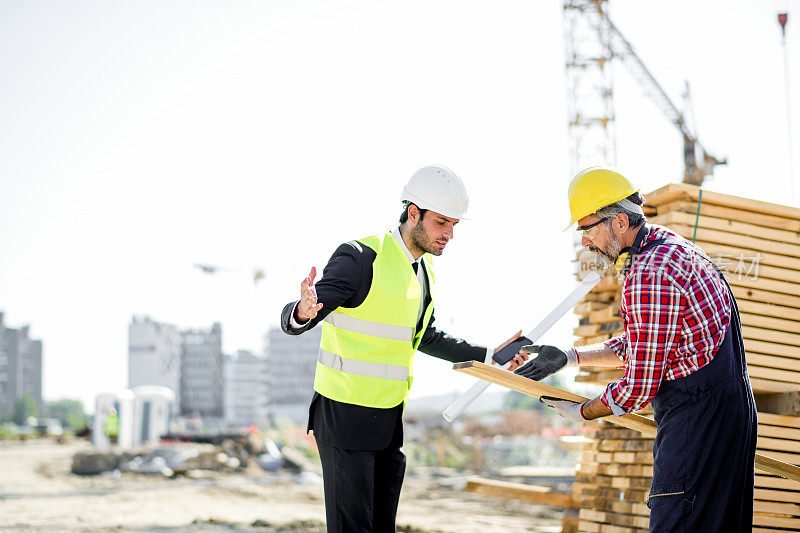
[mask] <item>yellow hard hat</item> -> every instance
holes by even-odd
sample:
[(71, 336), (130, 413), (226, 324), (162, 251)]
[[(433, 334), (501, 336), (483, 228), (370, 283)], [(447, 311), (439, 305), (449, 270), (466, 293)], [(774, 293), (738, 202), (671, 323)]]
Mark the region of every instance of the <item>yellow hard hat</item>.
[(568, 195), (571, 218), (566, 230), (579, 220), (598, 211), (602, 208), (626, 198), (632, 194), (638, 192), (628, 180), (620, 174), (606, 167), (590, 167), (577, 174), (569, 184)]

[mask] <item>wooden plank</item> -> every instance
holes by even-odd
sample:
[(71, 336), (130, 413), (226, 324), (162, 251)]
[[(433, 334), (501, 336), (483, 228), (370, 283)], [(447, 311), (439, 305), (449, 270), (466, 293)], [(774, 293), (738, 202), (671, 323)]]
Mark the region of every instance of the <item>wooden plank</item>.
[(621, 322), (620, 309), (621, 302), (614, 302), (602, 309), (594, 311), (589, 314), (589, 319), (592, 324), (599, 324)]
[(737, 300), (742, 299), (763, 302), (771, 302), (779, 305), (800, 308), (800, 297), (763, 290), (757, 288), (741, 286), (737, 284), (731, 283), (733, 294)]
[(746, 338), (796, 346), (800, 346), (800, 334), (772, 330), (748, 326), (742, 326), (742, 335)]
[(755, 378), (759, 378), (792, 383), (792, 384), (796, 384), (800, 383), (798, 379), (798, 372), (794, 372), (769, 368), (748, 364), (748, 373)]
[[(793, 283), (759, 277), (757, 279), (747, 276), (738, 276), (729, 272), (722, 272), (730, 285), (744, 288), (770, 292), (790, 296), (785, 301), (794, 303), (780, 305), (790, 305), (797, 307), (798, 298), (794, 295), (800, 294), (800, 285)], [(772, 298), (763, 300), (766, 301), (777, 301)]]
[[(453, 364), (453, 369), (517, 391), (538, 398), (542, 396), (547, 396), (579, 402), (588, 401), (585, 397), (539, 382), (533, 381), (505, 370), (476, 361)], [(756, 454), (755, 461), (758, 468), (767, 472), (800, 481), (800, 468), (791, 464), (783, 464), (779, 456), (782, 452), (770, 452), (769, 457)], [(614, 416), (602, 417), (606, 421), (641, 432), (645, 436), (655, 438), (656, 426), (654, 421), (639, 415), (626, 414), (618, 417)]]
[(797, 329), (800, 329), (800, 309), (777, 305), (767, 302), (756, 302), (737, 298), (737, 303), (740, 313), (748, 313), (752, 315), (759, 315), (780, 318), (789, 321), (794, 321)]
[[(744, 222), (727, 219), (705, 216), (701, 216), (697, 221), (698, 228), (704, 228), (732, 233), (732, 241), (738, 239), (738, 235), (749, 236), (771, 241), (800, 245), (800, 234), (790, 231), (768, 228)], [(675, 224), (694, 226), (696, 218), (694, 214), (673, 211), (648, 220), (650, 222), (670, 227)]]
[[(800, 257), (800, 245), (790, 244), (773, 241), (742, 235), (736, 235), (724, 231), (698, 227), (696, 233), (696, 240), (726, 245), (733, 245), (746, 251), (757, 252), (764, 252), (781, 255), (796, 259)], [(672, 224), (668, 227), (690, 241), (695, 234), (694, 225)]]
[(795, 346), (752, 339), (745, 338), (744, 341), (746, 352), (750, 352), (770, 355), (774, 356), (791, 357), (797, 357), (798, 347)]
[(601, 310), (609, 305), (601, 302), (586, 301), (578, 304), (574, 308), (574, 313), (580, 316), (588, 316), (591, 312)]
[(644, 528), (649, 527), (649, 516), (645, 517), (633, 515), (588, 509), (582, 509), (579, 513), (579, 518), (596, 522), (617, 526)]
[(750, 378), (750, 382), (754, 393), (767, 392), (791, 392), (800, 390), (800, 386), (797, 384), (784, 382), (780, 382), (751, 377)]
[(611, 452), (611, 458), (610, 463), (634, 464), (641, 465), (653, 465), (653, 459), (652, 452), (646, 452), (640, 451), (638, 452)]
[(794, 416), (790, 416), (759, 412), (757, 415), (759, 424), (771, 425), (773, 426), (793, 428), (800, 429), (800, 417)]
[(796, 332), (800, 331), (800, 322), (798, 322), (781, 318), (769, 317), (747, 313), (740, 310), (740, 316), (742, 324), (745, 325), (786, 332)]
[[(651, 465), (629, 464), (622, 464), (610, 463), (608, 464), (594, 464), (592, 469), (596, 474), (614, 476), (651, 478), (653, 474), (653, 468)], [(580, 471), (583, 472), (586, 465), (581, 465)]]
[(765, 425), (763, 424), (759, 424), (758, 429), (758, 435), (761, 436), (782, 439), (789, 439), (794, 441), (794, 450), (800, 449), (800, 429), (789, 428)]
[(482, 478), (469, 478), (465, 490), (471, 493), (522, 501), (565, 508), (578, 508), (579, 504), (570, 494), (553, 491), (551, 488), (525, 484), (508, 482)]
[[(800, 220), (796, 220), (777, 216), (757, 213), (715, 205), (704, 202), (700, 206), (700, 216), (706, 216), (750, 223), (760, 226), (800, 233)], [(657, 216), (673, 211), (679, 211), (696, 215), (699, 203), (695, 201), (677, 201), (658, 205), (657, 210)]]
[(793, 480), (789, 480), (781, 477), (761, 474), (756, 472), (755, 479), (755, 487), (760, 488), (768, 488), (786, 490), (797, 490), (797, 486)]
[(611, 486), (615, 488), (626, 489), (649, 490), (651, 482), (650, 478), (634, 477), (612, 476), (611, 479)]
[(779, 517), (766, 515), (754, 514), (753, 521), (753, 526), (765, 526), (787, 528), (800, 528), (800, 518)]
[(585, 345), (590, 345), (599, 343), (610, 339), (611, 335), (607, 333), (588, 337), (584, 338)]
[(597, 439), (598, 451), (648, 451), (652, 449), (652, 439)]
[[(702, 199), (703, 204), (718, 205), (739, 210), (798, 220), (800, 220), (800, 209), (793, 207), (719, 193), (704, 189)], [(669, 184), (645, 195), (646, 199), (645, 204), (649, 206), (657, 206), (677, 200), (689, 200), (697, 202), (700, 197), (700, 187), (686, 184)]]
[[(583, 402), (589, 400), (584, 397), (543, 383), (534, 381), (505, 370), (476, 361), (469, 361), (454, 364), (453, 369), (509, 388), (537, 398), (547, 396), (579, 402)], [(656, 429), (655, 422), (639, 415), (627, 414), (619, 417), (609, 416), (601, 419), (621, 426), (641, 432), (654, 438)]]
[[(800, 271), (766, 265), (759, 262), (757, 269), (757, 277), (762, 278), (780, 280), (797, 284), (800, 284)], [(744, 275), (751, 266), (751, 261), (754, 263), (755, 259), (745, 261), (744, 269), (740, 271), (740, 275)], [(736, 262), (728, 268), (735, 272), (738, 267)], [(753, 271), (751, 275), (755, 275), (756, 271), (756, 267), (752, 266)]]
[(608, 303), (619, 299), (620, 295), (618, 290), (596, 291), (596, 287), (592, 291), (582, 298), (581, 302), (589, 302)]
[(800, 384), (800, 372), (796, 372), (800, 369), (800, 346), (798, 350), (797, 358), (779, 357), (754, 353), (746, 353), (748, 367), (752, 365), (771, 368), (788, 371), (792, 374), (795, 374), (794, 379), (784, 381), (792, 381)]
[(579, 326), (573, 329), (573, 335), (580, 337), (586, 337), (596, 335), (600, 332), (600, 324), (591, 324), (589, 325)]
[[(762, 451), (766, 450), (770, 450), (790, 452), (796, 452), (800, 450), (800, 443), (794, 440), (789, 440), (781, 438), (773, 438), (759, 435), (757, 441), (757, 449)], [(800, 454), (797, 457), (798, 462), (800, 462)]]
[(800, 492), (757, 488), (754, 491), (754, 499), (762, 501), (771, 501), (793, 503), (800, 503)]
[[(724, 259), (732, 261), (731, 267), (735, 272), (740, 260), (744, 263), (744, 268), (748, 268), (758, 255), (759, 268), (766, 266), (792, 271), (800, 271), (800, 259), (778, 254), (769, 253), (762, 250), (750, 250), (739, 247), (735, 241), (730, 239), (726, 242), (720, 243), (712, 242), (701, 239), (697, 239), (695, 243), (712, 259)], [(691, 242), (694, 229), (684, 226), (670, 228)]]
[(783, 514), (783, 515), (800, 516), (800, 505), (789, 503), (778, 503), (774, 502), (754, 501), (754, 511), (760, 513)]
[(649, 517), (650, 511), (646, 504), (638, 503), (616, 501), (614, 502), (609, 502), (609, 507), (612, 511), (622, 513)]
[[(791, 465), (800, 465), (800, 453), (793, 453), (769, 450), (759, 450), (761, 453), (757, 453), (756, 468), (760, 468), (758, 457), (762, 457), (764, 460), (773, 459)], [(769, 472), (773, 474), (777, 472)]]

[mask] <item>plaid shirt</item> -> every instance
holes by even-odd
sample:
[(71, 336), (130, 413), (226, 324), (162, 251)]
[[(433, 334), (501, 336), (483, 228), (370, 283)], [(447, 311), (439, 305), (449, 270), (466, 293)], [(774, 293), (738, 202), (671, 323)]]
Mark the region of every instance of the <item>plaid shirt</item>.
[(724, 338), (730, 317), (731, 305), (726, 284), (707, 261), (703, 252), (697, 247), (668, 229), (658, 225), (649, 225), (641, 247), (657, 239), (667, 238), (679, 244), (665, 243), (659, 246), (654, 246), (637, 255), (623, 283), (621, 309), (625, 334), (604, 342), (625, 364), (625, 374), (623, 378), (608, 385), (600, 400), (618, 416), (641, 409), (653, 399), (662, 380), (673, 380), (684, 377), (700, 369), (712, 360)]

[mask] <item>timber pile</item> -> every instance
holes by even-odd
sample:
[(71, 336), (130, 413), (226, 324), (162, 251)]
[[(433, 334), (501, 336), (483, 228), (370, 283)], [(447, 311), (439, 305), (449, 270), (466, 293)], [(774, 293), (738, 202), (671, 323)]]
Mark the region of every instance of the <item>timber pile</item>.
[[(649, 222), (668, 227), (690, 241), (696, 232), (696, 242), (722, 270), (731, 286), (740, 310), (751, 382), (756, 392), (783, 392), (800, 390), (800, 209), (757, 201), (703, 190), (701, 203), (700, 189), (694, 186), (670, 184), (646, 195)], [(600, 283), (574, 310), (580, 317), (579, 325), (574, 331), (578, 346), (601, 342), (622, 333), (622, 324), (619, 311), (621, 282), (614, 274), (607, 274)], [(584, 382), (607, 383), (622, 375), (619, 371), (594, 372), (589, 369), (577, 379)]]
[[(758, 453), (800, 466), (800, 418), (797, 407), (800, 388), (800, 209), (706, 191), (694, 186), (672, 184), (646, 195), (648, 222), (666, 226), (690, 241), (695, 236), (696, 242), (722, 270), (731, 286), (740, 308), (749, 374), (760, 410), (770, 410), (781, 414), (759, 413)], [(579, 531), (621, 533), (647, 531), (649, 511), (645, 503), (652, 473), (652, 439), (642, 437), (639, 432), (603, 423), (590, 437), (582, 453), (572, 497), (580, 504)], [(756, 470), (754, 532), (800, 531), (800, 484)], [(575, 309), (581, 320), (574, 332), (578, 339), (575, 346), (593, 344), (621, 334), (620, 302), (621, 280), (609, 273)], [(622, 371), (582, 368), (577, 381), (604, 385), (622, 376)]]

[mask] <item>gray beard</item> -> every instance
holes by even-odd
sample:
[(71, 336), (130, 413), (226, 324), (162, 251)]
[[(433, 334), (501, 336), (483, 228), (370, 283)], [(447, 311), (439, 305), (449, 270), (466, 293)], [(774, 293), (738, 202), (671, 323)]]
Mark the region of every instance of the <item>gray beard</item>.
[(621, 253), (622, 247), (622, 243), (611, 233), (612, 239), (608, 246), (608, 249), (604, 251), (598, 248), (599, 256), (607, 268), (615, 264)]

